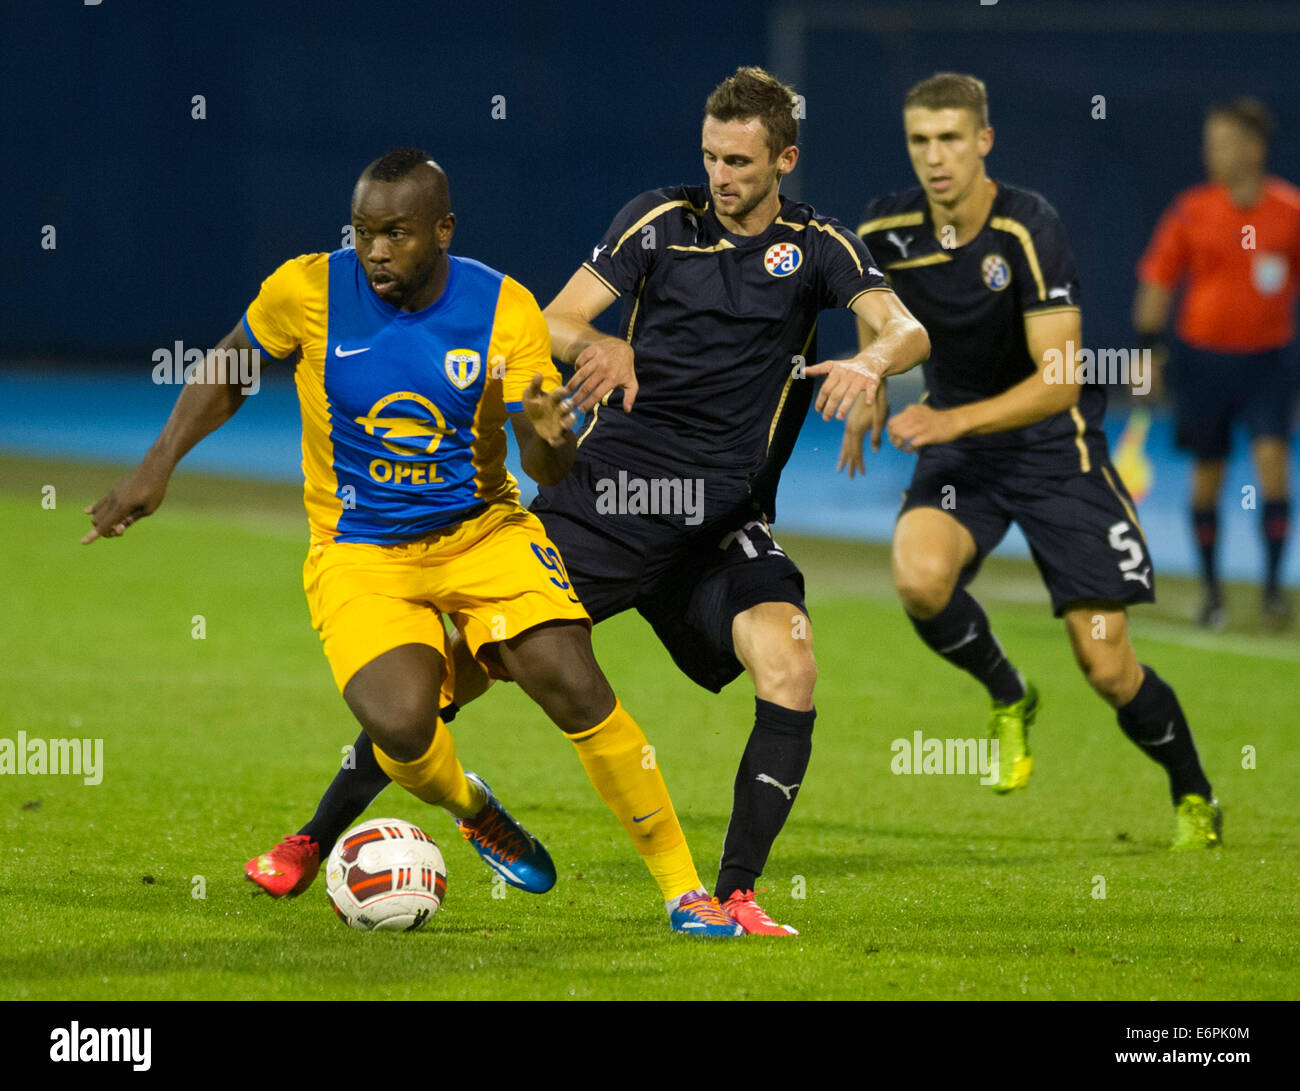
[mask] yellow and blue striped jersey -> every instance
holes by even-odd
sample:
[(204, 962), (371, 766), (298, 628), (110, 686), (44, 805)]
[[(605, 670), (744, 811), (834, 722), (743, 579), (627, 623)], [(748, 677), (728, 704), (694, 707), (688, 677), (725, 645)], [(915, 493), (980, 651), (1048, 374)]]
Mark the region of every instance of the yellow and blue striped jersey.
[(264, 354), (280, 360), (299, 353), (295, 376), (302, 414), (304, 497), (313, 540), (389, 544), (414, 540), (467, 519), (495, 501), (518, 498), (517, 483), (505, 468), (507, 414), (522, 409), (522, 395), (535, 373), (549, 390), (561, 381), (551, 358), (548, 328), (532, 295), (516, 281), (475, 261), (451, 256), (447, 283), (439, 299), (423, 310), (407, 313), (383, 301), (372, 291), (354, 249), (301, 256), (284, 264), (265, 280), (242, 320), (247, 336)]

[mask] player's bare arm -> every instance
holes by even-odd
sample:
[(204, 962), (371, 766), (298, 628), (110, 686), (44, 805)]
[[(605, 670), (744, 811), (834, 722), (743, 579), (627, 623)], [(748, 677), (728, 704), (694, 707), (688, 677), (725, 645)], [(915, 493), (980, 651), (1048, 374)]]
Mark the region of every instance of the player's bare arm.
[[(882, 379), (873, 399), (869, 404), (864, 394), (859, 394), (845, 422), (845, 430), (837, 466), (837, 473), (848, 468), (851, 479), (859, 473), (866, 475), (863, 455), (863, 440), (870, 434), (872, 451), (879, 451), (885, 434), (889, 410), (886, 381)], [(875, 332), (863, 319), (855, 316), (860, 350), (866, 350), (875, 340)]]
[[(107, 495), (83, 510), (92, 517), (92, 530), (82, 538), (82, 545), (98, 539), (121, 536), (132, 523), (153, 513), (162, 503), (171, 474), (182, 457), (203, 438), (224, 424), (244, 403), (239, 377), (231, 371), (228, 383), (199, 382), (184, 387), (163, 430), (136, 470), (119, 481)], [(251, 353), (254, 348), (240, 321), (209, 353), (205, 362), (205, 375), (220, 374), (223, 370), (211, 366), (213, 355), (229, 349)]]
[(523, 397), (524, 411), (511, 413), (511, 425), (520, 448), (521, 462), (526, 473), (539, 484), (548, 486), (558, 484), (571, 468), (576, 451), (576, 440), (571, 428), (577, 418), (563, 406), (564, 391), (562, 386), (543, 392), (541, 375), (534, 375)]
[(864, 292), (853, 301), (852, 310), (874, 335), (871, 341), (853, 357), (843, 361), (826, 361), (805, 369), (807, 375), (826, 375), (815, 403), (815, 408), (825, 420), (845, 420), (860, 393), (868, 406), (873, 404), (877, 390), (886, 376), (904, 372), (928, 358), (930, 350), (929, 335), (891, 290), (881, 289)]
[(569, 408), (579, 413), (587, 412), (613, 390), (620, 387), (624, 390), (623, 407), (625, 412), (631, 412), (638, 389), (631, 346), (621, 338), (602, 333), (590, 323), (618, 297), (601, 280), (585, 268), (579, 268), (562, 290), (543, 311), (551, 334), (553, 355), (575, 367), (575, 373), (564, 388)]
[(909, 406), (890, 421), (888, 428), (890, 438), (896, 447), (908, 451), (935, 444), (950, 442), (963, 436), (985, 434), (1024, 427), (1074, 407), (1078, 403), (1079, 391), (1075, 382), (1049, 381), (1044, 369), (1053, 353), (1059, 353), (1058, 360), (1067, 357), (1067, 341), (1081, 343), (1081, 315), (1077, 309), (1025, 316), (1024, 324), (1029, 353), (1037, 366), (1036, 372), (997, 396), (942, 410), (919, 404)]

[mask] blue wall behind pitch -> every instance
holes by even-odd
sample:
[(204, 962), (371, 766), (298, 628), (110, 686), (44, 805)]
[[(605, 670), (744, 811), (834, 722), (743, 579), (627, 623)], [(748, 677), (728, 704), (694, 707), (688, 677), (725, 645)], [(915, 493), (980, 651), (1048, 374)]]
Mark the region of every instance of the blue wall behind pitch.
[[(912, 183), (898, 122), (901, 97), (910, 84), (940, 67), (975, 71), (989, 83), (997, 142), (989, 167), (994, 175), (1048, 194), (1066, 219), (1080, 262), (1090, 343), (1127, 345), (1133, 265), (1161, 209), (1176, 190), (1199, 179), (1198, 125), (1207, 100), (1246, 91), (1269, 100), (1281, 123), (1272, 163), (1281, 174), (1300, 179), (1300, 107), (1293, 77), (1300, 32), (1189, 30), (1189, 3), (1139, 4), (1146, 30), (1024, 30), (1040, 16), (1087, 22), (1136, 5), (1090, 0), (889, 4), (660, 3), (632, 12), (616, 4), (379, 4), (184, 0), (10, 7), (0, 51), (4, 261), (0, 356), (74, 355), (88, 362), (117, 356), (142, 367), (160, 344), (210, 342), (229, 330), (265, 275), (291, 255), (339, 246), (352, 183), (362, 166), (394, 143), (415, 143), (437, 155), (450, 174), (460, 224), (454, 248), (518, 276), (543, 301), (558, 289), (625, 200), (645, 187), (699, 179), (697, 130), (704, 98), (716, 81), (742, 63), (765, 63), (790, 51), (802, 59), (807, 110), (797, 188), (821, 210), (854, 224), (868, 196)], [(769, 35), (769, 15), (806, 11), (803, 33)], [(848, 343), (849, 324), (826, 324), (832, 347)], [(45, 224), (57, 228), (57, 250), (39, 248)], [(206, 119), (191, 118), (191, 96), (205, 95)], [(1090, 116), (1097, 94), (1106, 95), (1107, 119)], [(1209, 5), (1222, 16), (1260, 4)], [(505, 96), (506, 118), (491, 117), (495, 95)], [(948, 29), (934, 29), (951, 12), (965, 14)], [(912, 26), (899, 25), (899, 9), (913, 12)]]
[[(614, 4), (479, 5), (304, 2), (63, 2), (7, 7), (0, 45), (0, 190), (4, 195), (0, 368), (11, 372), (0, 422), (0, 448), (129, 458), (174, 392), (148, 385), (154, 348), (211, 344), (235, 323), (263, 277), (289, 256), (339, 246), (352, 182), (364, 164), (397, 142), (423, 145), (448, 168), (459, 224), (454, 249), (510, 272), (544, 301), (559, 289), (627, 197), (649, 186), (700, 179), (697, 134), (703, 100), (716, 81), (740, 64), (798, 56), (807, 108), (796, 186), (801, 197), (853, 226), (868, 196), (912, 184), (899, 126), (899, 105), (907, 86), (940, 67), (977, 72), (989, 84), (997, 143), (989, 164), (993, 176), (1044, 192), (1064, 216), (1080, 264), (1088, 344), (1126, 346), (1133, 265), (1168, 198), (1200, 177), (1198, 137), (1203, 106), (1213, 98), (1245, 92), (1266, 98), (1279, 119), (1272, 169), (1300, 181), (1300, 99), (1293, 80), (1300, 33), (1269, 28), (1258, 12), (1298, 8), (1296, 4), (1113, 3), (1097, 0), (885, 4), (661, 3), (634, 12)], [(784, 525), (876, 536), (897, 503), (893, 469), (853, 495), (814, 471), (830, 439), (812, 424), (787, 478)], [(284, 421), (267, 417), (194, 453), (193, 463), (271, 477), (283, 470), (267, 451), (285, 448)], [(1173, 536), (1186, 470), (1175, 458), (1159, 476), (1153, 505), (1168, 504)], [(26, 412), (66, 395), (121, 410), (82, 417), (74, 430), (55, 412)], [(847, 349), (852, 328), (846, 314), (823, 316), (822, 353)], [(1184, 536), (1165, 566), (1180, 570), (1190, 558)], [(1225, 32), (1197, 24), (1207, 14), (1240, 23)], [(1075, 22), (1076, 29), (1034, 29), (1040, 16)], [(1157, 426), (1150, 445), (1157, 460), (1167, 456), (1167, 438)], [(63, 365), (78, 371), (64, 386), (47, 377)], [(46, 224), (57, 228), (57, 249), (39, 246)], [(205, 96), (206, 119), (191, 118), (193, 95)], [(1092, 118), (1093, 95), (1105, 95), (1107, 117)], [(506, 118), (491, 116), (496, 95), (505, 96)]]

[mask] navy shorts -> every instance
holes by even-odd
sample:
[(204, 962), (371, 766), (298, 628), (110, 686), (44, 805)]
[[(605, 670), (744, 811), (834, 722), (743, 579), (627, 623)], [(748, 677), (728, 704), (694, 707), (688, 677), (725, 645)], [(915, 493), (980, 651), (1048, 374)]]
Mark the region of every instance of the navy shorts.
[(1296, 363), (1289, 348), (1254, 354), (1226, 354), (1207, 352), (1179, 343), (1172, 346), (1165, 379), (1173, 397), (1176, 446), (1201, 460), (1216, 461), (1227, 457), (1230, 451), (1232, 424), (1240, 418), (1253, 439), (1270, 435), (1285, 439), (1291, 434), (1297, 385)]
[(922, 450), (899, 514), (923, 506), (944, 509), (972, 534), (978, 553), (961, 575), (959, 586), (964, 587), (975, 577), (983, 561), (1015, 522), (1024, 534), (1049, 593), (1054, 614), (1058, 617), (1074, 602), (1095, 601), (1129, 604), (1154, 602), (1154, 574), (1145, 539), (1131, 498), (1109, 460), (1094, 465), (1089, 472), (1057, 477), (994, 474), (969, 460), (929, 455)]
[(681, 671), (702, 687), (717, 693), (744, 670), (734, 653), (731, 629), (735, 615), (764, 602), (784, 602), (805, 613), (803, 575), (775, 542), (764, 519), (751, 509), (744, 486), (704, 480), (704, 513), (714, 513), (693, 526), (680, 515), (620, 512), (601, 502), (619, 494), (609, 483), (618, 481), (620, 470), (580, 454), (568, 476), (558, 485), (541, 489), (530, 507), (562, 554), (571, 583), (595, 623), (633, 607), (649, 622)]

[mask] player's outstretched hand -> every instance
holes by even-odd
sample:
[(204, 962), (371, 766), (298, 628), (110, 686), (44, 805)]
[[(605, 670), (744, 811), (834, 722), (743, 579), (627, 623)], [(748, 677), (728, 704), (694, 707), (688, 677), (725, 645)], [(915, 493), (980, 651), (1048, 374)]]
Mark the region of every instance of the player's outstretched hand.
[(822, 384), (815, 403), (815, 409), (827, 422), (833, 418), (845, 421), (859, 394), (863, 394), (868, 405), (874, 402), (877, 389), (883, 380), (880, 372), (885, 365), (872, 366), (855, 359), (837, 361), (829, 361), (809, 366), (804, 370), (807, 376), (827, 376)]
[(84, 512), (92, 517), (92, 530), (81, 539), (81, 544), (88, 544), (101, 537), (108, 538), (121, 536), (134, 522), (153, 513), (164, 499), (169, 475), (143, 464), (139, 468), (116, 484), (111, 491), (97, 502), (84, 508)]
[(546, 393), (542, 389), (542, 378), (540, 374), (534, 374), (523, 396), (523, 405), (528, 418), (538, 435), (552, 447), (564, 446), (566, 434), (576, 421), (576, 416), (564, 407), (564, 388), (557, 387)]
[(587, 412), (615, 388), (623, 388), (623, 408), (625, 412), (631, 412), (638, 390), (638, 385), (634, 369), (634, 354), (630, 345), (620, 338), (608, 337), (595, 342), (582, 351), (575, 360), (575, 373), (563, 389), (568, 399), (565, 408), (580, 413)]
[(949, 442), (959, 438), (962, 433), (955, 416), (951, 411), (937, 410), (922, 404), (912, 404), (889, 421), (888, 431), (891, 441), (898, 449), (911, 452), (925, 446)]
[(864, 395), (859, 395), (845, 422), (845, 430), (837, 468), (837, 473), (848, 467), (850, 479), (860, 473), (865, 475), (865, 465), (863, 455), (863, 441), (870, 434), (872, 451), (879, 451), (885, 434), (889, 408), (885, 385), (883, 381), (871, 405), (867, 405)]

